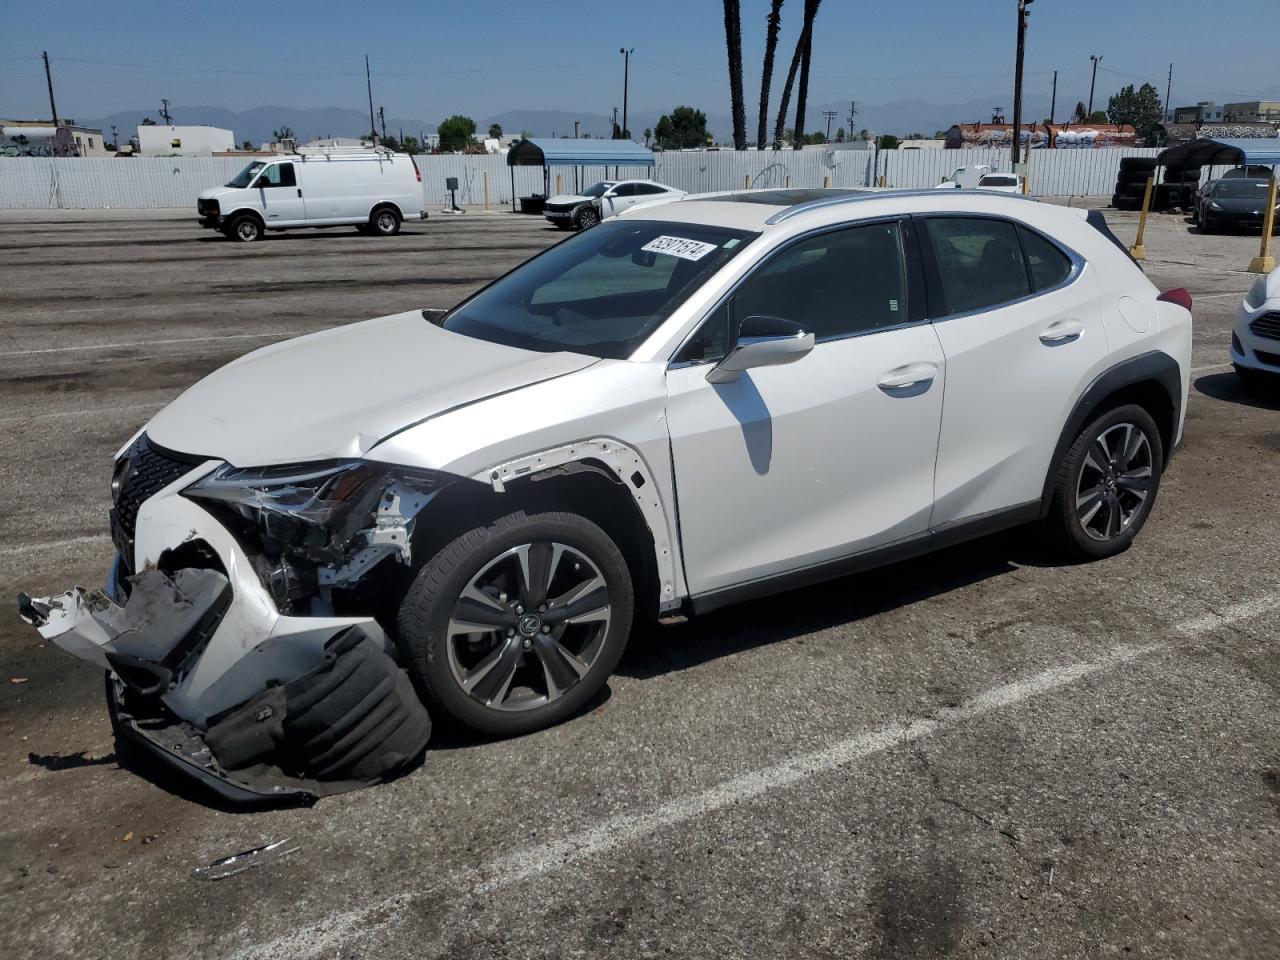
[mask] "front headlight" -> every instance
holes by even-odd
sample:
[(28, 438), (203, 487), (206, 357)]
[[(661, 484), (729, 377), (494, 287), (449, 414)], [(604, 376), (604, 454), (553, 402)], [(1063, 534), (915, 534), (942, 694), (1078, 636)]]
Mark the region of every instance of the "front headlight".
[(1208, 208), (1212, 210), (1219, 211), (1223, 209), (1220, 203), (1215, 200), (1211, 200), (1208, 204)]
[(1245, 298), (1245, 304), (1250, 309), (1256, 309), (1262, 305), (1267, 299), (1266, 291), (1268, 277), (1264, 275), (1258, 278), (1251, 287)]
[(286, 547), (309, 549), (341, 548), (360, 530), (375, 510), (379, 498), (390, 479), (384, 467), (360, 459), (262, 468), (238, 468), (226, 463), (184, 490), (183, 495), (195, 500), (226, 506), (253, 523), (262, 537)]

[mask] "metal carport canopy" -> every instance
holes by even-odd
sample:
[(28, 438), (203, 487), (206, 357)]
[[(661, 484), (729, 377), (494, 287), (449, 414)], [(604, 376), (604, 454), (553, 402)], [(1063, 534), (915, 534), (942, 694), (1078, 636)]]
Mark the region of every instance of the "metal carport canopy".
[(1200, 139), (1163, 150), (1157, 157), (1157, 163), (1162, 166), (1197, 167), (1215, 165), (1257, 165), (1275, 166), (1280, 165), (1280, 138), (1226, 138), (1222, 139)]
[(654, 166), (653, 151), (633, 141), (590, 138), (574, 139), (523, 139), (512, 145), (507, 154), (508, 166), (548, 166), (567, 165), (576, 166), (603, 165)]

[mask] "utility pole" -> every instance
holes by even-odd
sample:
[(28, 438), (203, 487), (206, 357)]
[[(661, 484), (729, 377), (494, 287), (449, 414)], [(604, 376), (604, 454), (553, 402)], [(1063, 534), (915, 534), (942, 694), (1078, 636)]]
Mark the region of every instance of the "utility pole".
[(119, 149), (118, 136), (116, 125), (113, 124), (111, 127), (112, 133), (112, 142), (118, 153)]
[(170, 101), (166, 98), (162, 98), (162, 109), (160, 112), (165, 121), (166, 126), (171, 126), (171, 114), (168, 108)]
[(380, 122), (382, 134), (382, 139), (386, 140), (386, 133), (385, 114), (383, 105), (378, 107), (378, 117)]
[(634, 48), (620, 48), (620, 53), (624, 54), (624, 86), (623, 109), (623, 119), (621, 131), (623, 139), (629, 139), (628, 128), (628, 97), (629, 75), (629, 55), (634, 52)]
[(855, 138), (855, 125), (854, 123), (857, 112), (856, 107), (856, 101), (852, 100), (850, 102), (849, 125), (848, 136), (851, 141)]
[(1167, 85), (1166, 90), (1166, 96), (1164, 106), (1166, 122), (1170, 121), (1172, 118), (1170, 102), (1173, 64), (1170, 63), (1169, 68)]
[[(1027, 7), (1034, 0), (1018, 0), (1014, 103), (1013, 114), (1013, 132), (1011, 152), (1011, 162), (1014, 166), (1019, 163), (1021, 112), (1022, 102), (1022, 87)], [(1030, 140), (1028, 136), (1028, 149), (1030, 149)]]
[(1085, 118), (1087, 122), (1092, 115), (1093, 111), (1094, 92), (1098, 65), (1103, 57), (1100, 55), (1091, 55), (1090, 58), (1092, 62), (1092, 74), (1087, 114), (1090, 115)]
[(616, 106), (611, 109), (613, 110), (611, 123), (614, 130), (621, 132), (621, 128), (618, 127), (618, 109)]
[(1056, 104), (1057, 70), (1054, 70), (1053, 75), (1050, 116), (1049, 121), (1051, 125), (1055, 122)]
[(374, 119), (374, 113), (372, 101), (371, 86), (371, 78), (368, 54), (365, 55), (366, 65), (366, 74), (371, 135), (376, 147), (378, 139), (377, 128)]
[(831, 110), (823, 110), (823, 115), (826, 120), (826, 138), (828, 142), (831, 140), (831, 124), (837, 115), (837, 111)]
[(51, 77), (50, 64), (47, 50), (42, 53), (48, 89), (52, 116), (53, 125), (56, 129), (59, 124)]
[(580, 135), (579, 130), (580, 125), (580, 121), (574, 120), (574, 139), (578, 139)]

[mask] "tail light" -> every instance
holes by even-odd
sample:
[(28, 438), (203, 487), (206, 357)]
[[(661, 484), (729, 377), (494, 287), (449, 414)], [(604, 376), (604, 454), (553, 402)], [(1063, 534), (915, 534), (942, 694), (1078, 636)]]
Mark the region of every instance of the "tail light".
[(1157, 299), (1161, 301), (1175, 304), (1189, 311), (1192, 309), (1192, 298), (1189, 292), (1184, 288), (1174, 288), (1160, 293)]
[(412, 164), (415, 171), (417, 182), (422, 183), (422, 177), (421, 172), (417, 166), (416, 161), (411, 155), (410, 159)]

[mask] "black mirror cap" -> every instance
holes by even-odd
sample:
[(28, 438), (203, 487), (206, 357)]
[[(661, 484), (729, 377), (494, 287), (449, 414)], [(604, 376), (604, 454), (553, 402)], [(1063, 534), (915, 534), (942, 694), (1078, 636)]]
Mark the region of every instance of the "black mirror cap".
[(753, 315), (744, 319), (739, 330), (739, 338), (800, 337), (806, 332), (799, 323), (776, 317), (760, 315)]

